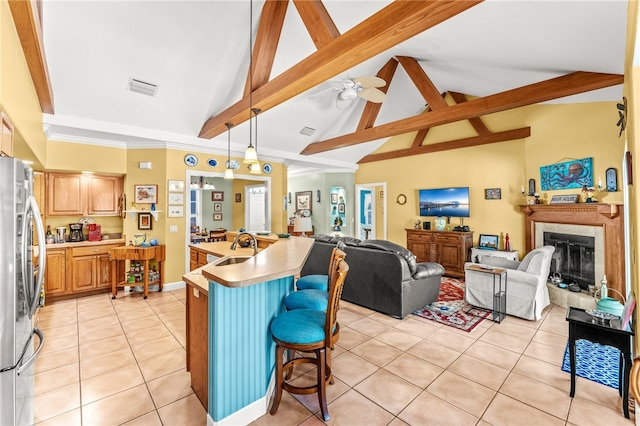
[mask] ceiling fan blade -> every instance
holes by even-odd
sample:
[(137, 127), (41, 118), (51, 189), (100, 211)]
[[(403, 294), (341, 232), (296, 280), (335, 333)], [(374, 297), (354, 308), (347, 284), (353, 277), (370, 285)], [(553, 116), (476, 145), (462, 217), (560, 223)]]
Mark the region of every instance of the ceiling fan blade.
[(358, 93), (359, 96), (371, 102), (376, 103), (381, 103), (386, 99), (386, 94), (380, 90), (372, 87), (364, 89)]
[(378, 87), (382, 87), (386, 85), (386, 81), (382, 78), (370, 76), (363, 76), (354, 78), (353, 77), (353, 81), (358, 84), (363, 88)]

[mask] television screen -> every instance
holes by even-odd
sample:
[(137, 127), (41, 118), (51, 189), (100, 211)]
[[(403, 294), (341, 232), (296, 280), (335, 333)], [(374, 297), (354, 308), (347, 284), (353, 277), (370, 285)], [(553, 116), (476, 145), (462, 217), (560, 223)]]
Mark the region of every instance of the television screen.
[(469, 217), (469, 187), (462, 187), (458, 188), (419, 189), (419, 212), (420, 216), (435, 216), (458, 217)]

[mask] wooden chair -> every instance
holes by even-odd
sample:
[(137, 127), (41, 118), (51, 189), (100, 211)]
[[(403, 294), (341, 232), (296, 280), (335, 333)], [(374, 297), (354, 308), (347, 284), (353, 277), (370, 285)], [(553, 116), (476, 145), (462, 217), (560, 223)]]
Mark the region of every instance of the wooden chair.
[(336, 249), (343, 250), (346, 246), (343, 242), (339, 241), (333, 251), (329, 265), (329, 270), (328, 275), (319, 274), (315, 274), (303, 276), (298, 279), (296, 283), (296, 289), (301, 290), (314, 289), (327, 291), (328, 287), (328, 279), (332, 272), (331, 268), (333, 263), (333, 257)]
[[(270, 412), (273, 416), (277, 411), (282, 397), (282, 390), (298, 394), (308, 394), (317, 393), (320, 407), (324, 420), (329, 421), (329, 415), (326, 398), (326, 384), (332, 380), (331, 368), (327, 355), (333, 343), (337, 341), (339, 336), (339, 325), (337, 321), (337, 313), (344, 283), (349, 267), (343, 258), (339, 263), (329, 282), (329, 297), (326, 312), (307, 309), (299, 309), (285, 312), (277, 316), (270, 325), (272, 337), (276, 344), (276, 387), (272, 402)], [(296, 364), (313, 363), (317, 370), (317, 380), (314, 385), (303, 387), (295, 386), (285, 381), (285, 372)], [(305, 353), (313, 352), (315, 356), (305, 356), (292, 359), (283, 363), (284, 352), (288, 350)]]
[(215, 230), (210, 230), (209, 235), (209, 242), (227, 241), (226, 240), (226, 229), (217, 229)]

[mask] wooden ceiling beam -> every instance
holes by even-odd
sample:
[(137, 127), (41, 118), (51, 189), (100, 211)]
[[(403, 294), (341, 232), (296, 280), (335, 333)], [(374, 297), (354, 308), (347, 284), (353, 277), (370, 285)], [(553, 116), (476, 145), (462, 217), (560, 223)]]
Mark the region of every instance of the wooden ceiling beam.
[(422, 145), (422, 144), (428, 133), (429, 129), (430, 128), (424, 128), (426, 129), (421, 129), (417, 132), (415, 137), (412, 143), (411, 148), (416, 148)]
[[(513, 140), (522, 139), (530, 136), (530, 127), (526, 127), (517, 129), (493, 133), (486, 135), (469, 137), (447, 142), (433, 144), (420, 146), (414, 146), (406, 149), (367, 155), (361, 159), (358, 164), (399, 158), (448, 150), (464, 148)], [(426, 131), (426, 128), (418, 132)]]
[[(436, 25), (482, 2), (482, 0), (459, 1), (449, 0), (432, 0), (430, 1), (395, 1), (351, 29), (264, 85), (254, 90), (253, 97), (254, 102), (253, 106), (265, 111), (335, 76)], [(229, 122), (237, 125), (247, 120), (249, 116), (249, 98), (245, 97), (218, 114), (206, 120), (198, 136), (204, 138), (212, 138), (226, 131), (225, 123)]]
[[(288, 0), (267, 0), (264, 5), (261, 14), (254, 46), (252, 59), (253, 69), (253, 73), (248, 72), (243, 96), (248, 97), (252, 83), (254, 90), (263, 85), (269, 81), (278, 44), (281, 34), (288, 4)], [(249, 81), (251, 74), (253, 74), (253, 83)]]
[(53, 93), (49, 76), (43, 42), (41, 21), (38, 8), (35, 7), (39, 2), (34, 1), (16, 0), (9, 0), (9, 5), (31, 77), (37, 94), (42, 112), (52, 114), (54, 113), (54, 106)]
[(422, 95), (432, 110), (437, 110), (447, 108), (448, 105), (424, 70), (414, 58), (405, 56), (397, 56), (398, 60)]
[(341, 35), (334, 22), (328, 13), (322, 1), (318, 0), (292, 0), (307, 30), (317, 49), (320, 49), (330, 43), (335, 39)]
[(534, 104), (607, 87), (618, 85), (624, 82), (624, 75), (586, 72), (575, 72), (570, 74), (484, 97), (475, 99), (443, 109), (437, 110), (367, 129), (354, 133), (310, 144), (300, 154), (309, 155), (363, 143), (453, 122)]
[[(367, 101), (356, 130), (359, 131), (373, 126), (381, 108), (382, 104), (380, 103), (375, 103)], [(385, 86), (379, 88), (385, 95), (388, 91), (388, 88), (397, 68), (398, 62), (396, 59), (392, 58), (377, 72), (377, 77), (381, 78), (386, 82)]]
[[(487, 135), (491, 133), (484, 123), (480, 117), (473, 117), (468, 119), (468, 120), (475, 130), (479, 135)], [(449, 92), (453, 100), (458, 104), (462, 103), (467, 102), (467, 98), (464, 94), (456, 92)]]

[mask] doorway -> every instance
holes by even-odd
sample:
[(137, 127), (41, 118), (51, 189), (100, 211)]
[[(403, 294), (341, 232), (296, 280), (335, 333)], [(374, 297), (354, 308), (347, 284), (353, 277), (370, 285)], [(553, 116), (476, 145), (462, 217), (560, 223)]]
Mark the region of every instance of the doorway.
[(360, 184), (356, 185), (356, 229), (355, 237), (363, 240), (368, 239), (387, 239), (386, 198), (386, 182), (380, 183)]
[(245, 186), (245, 198), (247, 201), (245, 209), (245, 222), (247, 230), (251, 232), (260, 232), (267, 231), (267, 187), (263, 184), (257, 185)]

